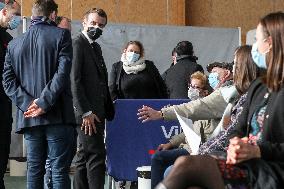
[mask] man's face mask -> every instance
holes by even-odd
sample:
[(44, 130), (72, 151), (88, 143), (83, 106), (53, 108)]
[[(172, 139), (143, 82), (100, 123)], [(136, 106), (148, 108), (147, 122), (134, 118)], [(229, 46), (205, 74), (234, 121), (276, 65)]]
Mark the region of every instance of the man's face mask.
[(133, 63), (139, 60), (140, 56), (140, 54), (133, 52), (126, 52), (126, 59), (129, 63)]
[(218, 85), (220, 81), (219, 82), (218, 76), (219, 76), (217, 72), (213, 72), (215, 73), (210, 73), (208, 79), (210, 86), (214, 89), (215, 89), (217, 85)]
[(21, 22), (21, 16), (20, 16), (15, 15), (11, 17), (13, 18), (9, 21), (8, 25), (10, 26), (8, 26), (10, 30), (11, 29), (12, 30), (17, 28), (19, 26)]
[(103, 32), (101, 28), (97, 27), (88, 27), (87, 32), (88, 37), (94, 41), (99, 38), (102, 34), (102, 32)]
[(193, 101), (194, 100), (196, 100), (200, 98), (200, 94), (199, 90), (192, 87), (189, 87), (188, 90), (188, 98)]

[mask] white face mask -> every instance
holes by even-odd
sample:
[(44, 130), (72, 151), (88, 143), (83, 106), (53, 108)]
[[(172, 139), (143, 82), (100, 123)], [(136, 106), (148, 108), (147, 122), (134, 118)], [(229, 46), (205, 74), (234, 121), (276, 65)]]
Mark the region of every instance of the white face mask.
[(200, 98), (200, 93), (198, 89), (195, 89), (191, 87), (189, 87), (188, 90), (188, 98), (193, 101), (194, 100), (196, 100)]
[(133, 63), (139, 60), (140, 56), (141, 55), (134, 52), (126, 52), (126, 59), (129, 63)]

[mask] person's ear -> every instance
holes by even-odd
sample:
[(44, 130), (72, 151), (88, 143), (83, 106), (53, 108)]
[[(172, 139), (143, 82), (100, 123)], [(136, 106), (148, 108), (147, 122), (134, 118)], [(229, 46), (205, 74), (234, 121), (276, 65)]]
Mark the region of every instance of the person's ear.
[(273, 48), (272, 47), (272, 37), (270, 35), (268, 38), (267, 36), (267, 41), (269, 45), (269, 49)]
[(233, 73), (229, 70), (225, 70), (225, 73), (224, 80), (226, 80), (231, 77), (231, 73)]

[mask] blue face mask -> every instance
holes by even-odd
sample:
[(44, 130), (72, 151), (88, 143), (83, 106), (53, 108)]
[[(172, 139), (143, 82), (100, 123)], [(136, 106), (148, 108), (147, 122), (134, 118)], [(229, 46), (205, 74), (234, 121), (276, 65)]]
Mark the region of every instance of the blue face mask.
[(216, 87), (219, 83), (220, 82), (218, 78), (218, 73), (216, 72), (212, 73), (210, 73), (208, 77), (209, 84), (214, 90)]
[(13, 16), (11, 20), (9, 22), (9, 29), (13, 30), (14, 29), (15, 29), (20, 25), (21, 21), (21, 16)]
[(266, 61), (266, 57), (265, 54), (261, 54), (258, 50), (258, 48), (257, 43), (254, 43), (252, 47), (251, 53), (253, 60), (259, 68), (262, 68), (267, 69)]
[(133, 63), (139, 60), (140, 56), (141, 55), (134, 52), (126, 52), (126, 59), (129, 63)]

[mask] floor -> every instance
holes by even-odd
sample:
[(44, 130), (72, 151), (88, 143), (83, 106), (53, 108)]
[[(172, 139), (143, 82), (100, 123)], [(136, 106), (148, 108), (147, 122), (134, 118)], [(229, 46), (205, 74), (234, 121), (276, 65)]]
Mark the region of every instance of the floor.
[[(11, 176), (8, 174), (6, 174), (4, 179), (5, 183), (6, 189), (26, 189), (26, 177), (18, 176)], [(106, 180), (105, 189), (108, 189), (108, 179), (106, 176)], [(72, 181), (72, 177), (71, 175), (71, 179)]]

